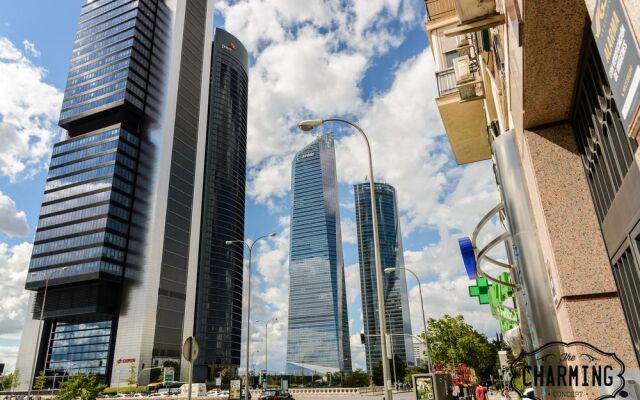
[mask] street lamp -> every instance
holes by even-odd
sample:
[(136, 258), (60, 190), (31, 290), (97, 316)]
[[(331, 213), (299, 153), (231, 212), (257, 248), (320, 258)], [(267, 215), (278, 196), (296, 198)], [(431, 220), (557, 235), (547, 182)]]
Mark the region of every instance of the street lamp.
[[(370, 198), (372, 214), (372, 218), (374, 245), (374, 253), (377, 283), (376, 287), (379, 317), (379, 328), (382, 338), (386, 338), (386, 324), (384, 306), (383, 276), (381, 262), (376, 202), (375, 199), (375, 180), (373, 172), (373, 167), (371, 147), (368, 138), (362, 129), (354, 123), (344, 119), (338, 118), (331, 118), (322, 120), (320, 119), (303, 121), (298, 124), (299, 128), (304, 131), (310, 131), (318, 127), (326, 122), (341, 122), (349, 125), (356, 129), (362, 136), (365, 142), (368, 154), (370, 185)], [(387, 362), (382, 362), (385, 398), (389, 400), (393, 399), (392, 391), (388, 384), (391, 379), (390, 369)], [(387, 352), (386, 340), (381, 340), (381, 347), (382, 359), (386, 360)]]
[(384, 271), (385, 273), (390, 274), (396, 272), (397, 269), (402, 269), (412, 274), (416, 279), (418, 283), (419, 292), (421, 303), (422, 315), (424, 332), (425, 338), (424, 336), (425, 349), (426, 349), (429, 372), (433, 372), (433, 368), (430, 351), (427, 339), (427, 329), (426, 318), (424, 308), (424, 301), (421, 288), (421, 283), (417, 275), (411, 270), (404, 267), (394, 268), (386, 268)]
[(266, 321), (261, 321), (259, 320), (255, 322), (260, 323), (264, 323), (265, 325), (265, 364), (266, 376), (267, 386), (268, 384), (268, 326), (269, 324), (278, 320), (277, 318), (273, 318)]
[(249, 272), (248, 289), (247, 328), (246, 341), (246, 352), (245, 393), (245, 400), (249, 400), (249, 392), (248, 387), (250, 354), (250, 323), (251, 301), (251, 278), (252, 256), (253, 247), (260, 239), (271, 238), (276, 236), (276, 232), (271, 232), (271, 233), (261, 236), (251, 242), (244, 240), (231, 240), (225, 241), (225, 245), (231, 245), (235, 243), (241, 243), (248, 248), (249, 254), (249, 263), (248, 270)]
[[(47, 293), (48, 291), (49, 281), (54, 272), (59, 271), (64, 271), (68, 269), (68, 267), (64, 267), (59, 270), (52, 270), (48, 271), (45, 275), (45, 285), (44, 289), (42, 305), (41, 306), (39, 322), (37, 334), (37, 340), (32, 363), (32, 367), (29, 386), (28, 390), (27, 399), (31, 399), (31, 394), (34, 383), (35, 372), (38, 350), (40, 348), (42, 325), (43, 325), (44, 313), (46, 302)], [(36, 276), (38, 275), (35, 271), (30, 274), (32, 276)]]

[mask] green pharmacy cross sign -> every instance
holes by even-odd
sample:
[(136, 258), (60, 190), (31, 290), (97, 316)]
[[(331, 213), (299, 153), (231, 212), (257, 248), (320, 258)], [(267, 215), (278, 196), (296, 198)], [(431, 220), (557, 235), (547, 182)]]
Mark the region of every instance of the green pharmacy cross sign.
[(477, 277), (476, 280), (476, 285), (469, 286), (469, 293), (470, 297), (478, 297), (479, 304), (489, 304), (490, 300), (489, 295), (489, 291), (490, 285), (488, 281), (485, 277)]

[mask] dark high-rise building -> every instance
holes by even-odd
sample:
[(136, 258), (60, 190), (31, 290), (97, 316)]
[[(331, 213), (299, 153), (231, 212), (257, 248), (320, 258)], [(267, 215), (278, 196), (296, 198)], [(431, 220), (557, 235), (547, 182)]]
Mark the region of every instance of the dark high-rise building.
[(290, 285), (286, 368), (288, 373), (304, 374), (351, 371), (351, 358), (339, 210), (338, 188), (335, 159), (334, 140), (332, 135), (325, 135), (318, 138), (295, 155), (292, 168), (292, 204), (290, 246)]
[(212, 1), (193, 0), (89, 0), (82, 6), (59, 123), (67, 132), (66, 137), (54, 146), (25, 288), (32, 291), (30, 302), (33, 318), (26, 321), (17, 363), (20, 374), (19, 389), (26, 389), (33, 376), (44, 370), (51, 386), (54, 375), (69, 376), (79, 372), (94, 374), (110, 385), (122, 385), (130, 379), (132, 366), (142, 385), (149, 379), (149, 368), (170, 360), (179, 362), (185, 325), (192, 325), (195, 303), (187, 300), (188, 287), (197, 280), (198, 231), (193, 231), (192, 224), (199, 223), (201, 200), (196, 195), (202, 182), (213, 21)]
[[(382, 183), (375, 183), (374, 188), (375, 192), (380, 244), (381, 264), (382, 268), (398, 268), (394, 274), (383, 274), (384, 301), (386, 316), (386, 332), (392, 336), (390, 352), (399, 357), (403, 363), (414, 364), (413, 346), (411, 337), (402, 335), (411, 335), (411, 323), (404, 266), (402, 239), (395, 189), (390, 185)], [(371, 209), (370, 184), (366, 182), (354, 186), (355, 203), (362, 305), (364, 332), (366, 336), (365, 355), (369, 372), (380, 363), (381, 355), (377, 289), (377, 280), (374, 255), (372, 213)]]
[(242, 244), (225, 245), (225, 241), (244, 238), (244, 221), (248, 83), (248, 53), (239, 40), (222, 29), (216, 28), (212, 55), (208, 121), (205, 154), (200, 243), (194, 333), (201, 346), (200, 356), (194, 366), (194, 379), (201, 381), (208, 377), (213, 379), (221, 368), (227, 367), (236, 371), (240, 364), (242, 311), (243, 267), (243, 254), (244, 248)]

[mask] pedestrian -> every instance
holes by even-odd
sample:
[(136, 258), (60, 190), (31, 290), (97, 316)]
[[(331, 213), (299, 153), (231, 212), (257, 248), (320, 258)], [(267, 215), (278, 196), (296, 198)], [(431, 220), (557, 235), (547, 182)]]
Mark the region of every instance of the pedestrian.
[(511, 400), (511, 398), (509, 394), (508, 390), (505, 386), (502, 390), (501, 395), (501, 400)]
[(458, 400), (460, 395), (460, 387), (456, 384), (454, 384), (452, 390), (452, 395), (454, 400)]
[(487, 395), (487, 389), (481, 384), (480, 384), (476, 387), (475, 394), (475, 400), (488, 400)]

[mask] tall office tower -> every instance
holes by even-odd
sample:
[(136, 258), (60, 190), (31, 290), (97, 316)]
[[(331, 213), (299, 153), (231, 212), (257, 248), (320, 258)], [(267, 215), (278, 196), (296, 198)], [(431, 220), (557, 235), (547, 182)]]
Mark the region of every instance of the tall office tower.
[(194, 292), (196, 299), (195, 322), (194, 334), (199, 341), (201, 349), (200, 354), (194, 366), (194, 380), (203, 382), (205, 378), (215, 379), (221, 368), (228, 367), (234, 372), (240, 365), (242, 315), (243, 263), (244, 246), (240, 244), (226, 245), (224, 241), (242, 239), (244, 235), (244, 223), (248, 82), (248, 53), (239, 40), (218, 27), (213, 42), (207, 135), (205, 153), (202, 220), (199, 255), (197, 288)]
[[(390, 351), (401, 359), (403, 363), (414, 364), (413, 348), (411, 337), (402, 335), (411, 335), (411, 326), (404, 266), (402, 239), (395, 189), (390, 185), (382, 183), (375, 183), (374, 188), (375, 192), (380, 244), (381, 262), (382, 269), (397, 267), (396, 273), (384, 274), (383, 282), (387, 331), (392, 338)], [(377, 293), (376, 289), (377, 279), (375, 267), (373, 239), (373, 230), (370, 191), (370, 183), (354, 184), (355, 203), (362, 305), (364, 332), (366, 336), (365, 355), (369, 372), (380, 363), (381, 352)]]
[(301, 374), (321, 373), (341, 371), (351, 371), (351, 358), (339, 211), (338, 190), (335, 160), (334, 140), (332, 135), (323, 135), (295, 155), (292, 167), (292, 205), (290, 243), (290, 286), (286, 369), (288, 373)]
[(194, 304), (186, 303), (187, 283), (195, 280), (197, 269), (190, 263), (197, 248), (192, 239), (200, 234), (191, 230), (192, 220), (199, 221), (199, 200), (194, 202), (194, 189), (202, 176), (206, 131), (207, 97), (209, 82), (213, 10), (211, 1), (143, 0), (89, 0), (82, 6), (59, 123), (67, 132), (66, 137), (54, 146), (26, 286), (32, 293), (29, 306), (34, 316), (26, 321), (17, 363), (21, 378), (18, 387), (26, 390), (33, 376), (44, 370), (50, 387), (55, 376), (68, 376), (81, 372), (95, 374), (110, 385), (123, 384), (134, 374), (142, 385), (149, 379), (149, 368), (168, 360), (179, 361), (186, 315), (193, 315)]

